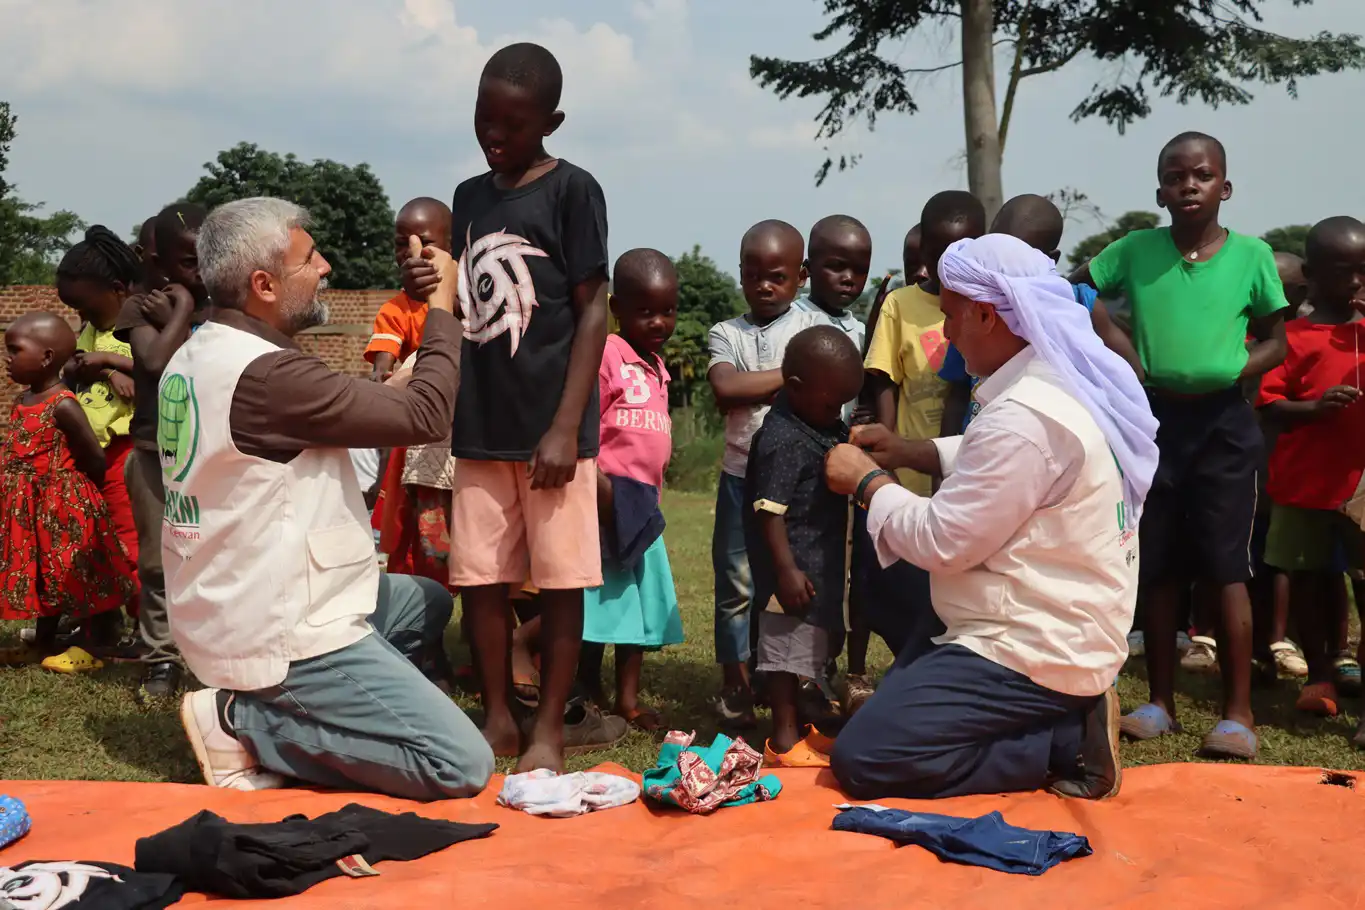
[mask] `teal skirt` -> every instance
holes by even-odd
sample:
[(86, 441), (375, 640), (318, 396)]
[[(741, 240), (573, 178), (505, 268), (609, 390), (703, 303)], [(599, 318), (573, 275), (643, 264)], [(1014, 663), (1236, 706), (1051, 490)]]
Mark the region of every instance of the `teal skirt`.
[(633, 571), (603, 564), (603, 586), (584, 591), (584, 641), (604, 644), (629, 645), (652, 648), (681, 643), (684, 638), (679, 608), (670, 565), (664, 542), (661, 536), (645, 552)]

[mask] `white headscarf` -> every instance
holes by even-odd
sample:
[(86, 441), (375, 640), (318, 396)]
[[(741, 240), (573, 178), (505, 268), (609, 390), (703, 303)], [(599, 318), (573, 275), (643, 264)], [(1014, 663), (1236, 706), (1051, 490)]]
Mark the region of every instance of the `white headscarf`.
[(973, 301), (993, 306), (1010, 330), (1033, 347), (1036, 356), (1048, 364), (1093, 417), (1106, 438), (1121, 470), (1128, 515), (1137, 522), (1159, 460), (1155, 439), (1158, 423), (1152, 413), (1145, 391), (1128, 363), (1106, 347), (1094, 331), (1087, 310), (1076, 302), (1071, 285), (1058, 274), (1052, 259), (1011, 235), (991, 234), (979, 238), (961, 240), (951, 245), (941, 259), (938, 270), (943, 286)]

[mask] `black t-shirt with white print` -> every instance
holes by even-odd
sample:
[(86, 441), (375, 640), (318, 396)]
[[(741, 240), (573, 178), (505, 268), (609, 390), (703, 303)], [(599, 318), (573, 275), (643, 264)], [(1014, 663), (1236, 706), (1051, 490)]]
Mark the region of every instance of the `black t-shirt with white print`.
[[(495, 186), (491, 172), (465, 181), (456, 189), (452, 205), (452, 253), (461, 266), (460, 299), (465, 325), (460, 384), (453, 424), (452, 453), (458, 458), (503, 461), (529, 461), (554, 417), (564, 391), (576, 323), (572, 288), (608, 269), (606, 205), (602, 189), (590, 173), (562, 159), (554, 169), (524, 187), (506, 191)], [(599, 448), (598, 392), (596, 380), (580, 426), (578, 458), (595, 458)]]
[(184, 887), (173, 875), (140, 873), (131, 868), (106, 862), (78, 861), (30, 861), (8, 868), (0, 866), (0, 910), (162, 910), (178, 902), (184, 894)]

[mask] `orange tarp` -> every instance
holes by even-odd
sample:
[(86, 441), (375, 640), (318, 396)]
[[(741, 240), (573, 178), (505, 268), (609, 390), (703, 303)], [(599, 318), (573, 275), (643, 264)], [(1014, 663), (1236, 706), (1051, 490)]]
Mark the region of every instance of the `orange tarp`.
[[(1061, 800), (1041, 793), (922, 802), (882, 801), (886, 804), (971, 817), (997, 809), (1015, 826), (1082, 832), (1096, 852), (1032, 878), (943, 863), (917, 847), (896, 848), (886, 839), (829, 830), (835, 803), (844, 802), (826, 771), (780, 771), (784, 788), (778, 800), (696, 817), (639, 804), (572, 819), (538, 819), (495, 805), (500, 778), (476, 799), (423, 805), (378, 797), (293, 790), (245, 794), (184, 785), (75, 782), (0, 782), (0, 792), (25, 801), (35, 822), (29, 837), (0, 852), (0, 866), (31, 860), (101, 860), (132, 865), (136, 838), (158, 832), (206, 807), (234, 821), (275, 821), (291, 813), (320, 814), (352, 802), (466, 822), (495, 822), (502, 826), (488, 839), (464, 843), (416, 862), (378, 864), (379, 878), (329, 880), (301, 896), (267, 904), (284, 910), (397, 910), (401, 908), (603, 908), (793, 910), (816, 907), (1020, 910), (1151, 908), (1350, 908), (1365, 901), (1365, 794), (1323, 783), (1315, 769), (1166, 764), (1129, 771), (1120, 797), (1101, 804)], [(188, 895), (183, 904), (225, 906), (229, 902)]]

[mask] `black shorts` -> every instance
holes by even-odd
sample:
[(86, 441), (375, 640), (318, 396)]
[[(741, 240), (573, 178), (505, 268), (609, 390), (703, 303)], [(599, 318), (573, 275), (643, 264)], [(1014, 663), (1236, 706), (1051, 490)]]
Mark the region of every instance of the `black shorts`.
[(1141, 574), (1144, 583), (1204, 581), (1219, 586), (1250, 580), (1254, 571), (1252, 544), (1257, 506), (1259, 476), (1264, 459), (1264, 439), (1253, 409), (1237, 387), (1203, 396), (1185, 397), (1156, 392), (1149, 394), (1152, 410), (1160, 423), (1157, 438), (1160, 460), (1142, 515), (1140, 528)]

